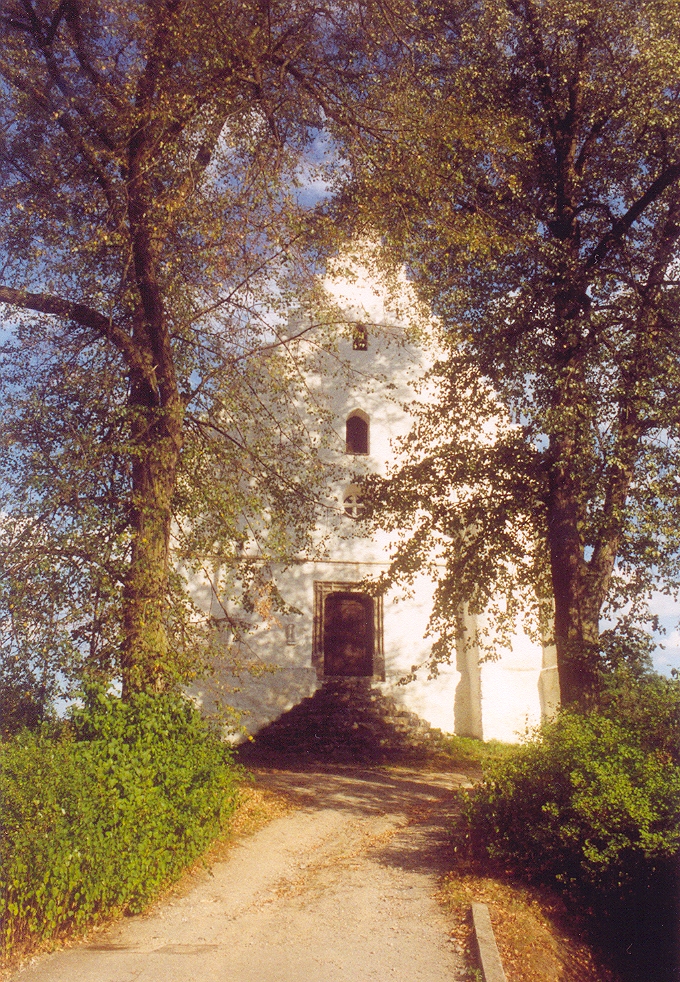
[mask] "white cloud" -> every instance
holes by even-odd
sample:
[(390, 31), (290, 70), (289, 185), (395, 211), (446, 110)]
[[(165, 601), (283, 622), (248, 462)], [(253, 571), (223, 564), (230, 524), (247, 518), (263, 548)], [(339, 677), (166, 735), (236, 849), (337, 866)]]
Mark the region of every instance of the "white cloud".
[(668, 596), (657, 591), (652, 597), (649, 604), (651, 612), (660, 616), (674, 616), (680, 620), (680, 600), (675, 600), (672, 596)]

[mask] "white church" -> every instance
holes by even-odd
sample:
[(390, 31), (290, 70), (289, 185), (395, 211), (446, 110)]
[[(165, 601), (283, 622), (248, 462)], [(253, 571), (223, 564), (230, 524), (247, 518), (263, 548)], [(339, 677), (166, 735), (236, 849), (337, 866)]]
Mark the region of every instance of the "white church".
[[(294, 613), (259, 621), (250, 617), (245, 645), (261, 669), (256, 674), (220, 679), (230, 689), (229, 704), (242, 713), (241, 724), (252, 735), (331, 679), (363, 679), (443, 733), (514, 742), (560, 702), (554, 647), (535, 643), (519, 627), (509, 647), (497, 647), (495, 660), (483, 660), (475, 643), (476, 619), (468, 615), (464, 628), (469, 641), (459, 647), (455, 663), (441, 665), (437, 678), (429, 678), (425, 667), (409, 682), (413, 666), (427, 666), (431, 642), (427, 632), (435, 584), (422, 574), (406, 595), (398, 590), (376, 597), (366, 585), (389, 567), (391, 547), (386, 534), (367, 536), (361, 525), (362, 500), (357, 475), (372, 473), (385, 474), (396, 459), (397, 443), (411, 429), (410, 407), (416, 383), (434, 358), (427, 337), (414, 342), (405, 319), (396, 311), (392, 293), (357, 264), (351, 273), (326, 280), (326, 290), (355, 329), (332, 350), (318, 357), (316, 368), (305, 380), (317, 400), (327, 408), (332, 416), (333, 444), (323, 451), (334, 475), (340, 475), (326, 518), (317, 529), (318, 548), (313, 555), (300, 556), (276, 574), (277, 588)], [(210, 591), (206, 583), (193, 582), (196, 603), (211, 612)], [(207, 705), (212, 698), (211, 682), (206, 682), (195, 694)]]

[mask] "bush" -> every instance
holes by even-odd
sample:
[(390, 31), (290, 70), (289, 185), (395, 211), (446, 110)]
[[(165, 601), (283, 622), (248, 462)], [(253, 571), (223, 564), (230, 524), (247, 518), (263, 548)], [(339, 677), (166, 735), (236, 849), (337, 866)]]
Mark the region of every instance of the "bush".
[(236, 772), (229, 750), (209, 729), (197, 710), (178, 695), (138, 695), (127, 703), (99, 692), (90, 694), (85, 707), (73, 711), (70, 722), (58, 729), (46, 726), (34, 733), (26, 731), (0, 745), (0, 817), (4, 832), (0, 848), (0, 923), (5, 947), (28, 934), (36, 938), (49, 937), (68, 925), (80, 926), (111, 910), (139, 911), (159, 889), (202, 852), (222, 827), (237, 802)]
[(34, 729), (44, 721), (52, 717), (54, 692), (55, 686), (46, 671), (40, 672), (40, 666), (27, 664), (18, 657), (16, 653), (6, 650), (3, 645), (4, 637), (0, 642), (0, 740), (27, 728)]
[(495, 766), (470, 802), (466, 812), (467, 832), (473, 846), (537, 879), (553, 879), (571, 893), (594, 892), (609, 893), (637, 880), (659, 860), (675, 855), (680, 844), (680, 768), (673, 766), (669, 755), (660, 750), (648, 753), (635, 744), (628, 728), (593, 712), (585, 717), (563, 714), (511, 757)]
[(673, 896), (680, 842), (680, 692), (678, 681), (655, 677), (639, 680), (621, 675), (611, 683), (599, 709), (583, 715), (565, 712), (546, 724), (513, 754), (489, 765), (484, 781), (467, 801), (459, 830), (473, 854), (489, 857), (524, 878), (558, 886), (579, 909), (589, 909), (618, 932), (647, 929), (641, 921), (665, 920), (672, 935)]

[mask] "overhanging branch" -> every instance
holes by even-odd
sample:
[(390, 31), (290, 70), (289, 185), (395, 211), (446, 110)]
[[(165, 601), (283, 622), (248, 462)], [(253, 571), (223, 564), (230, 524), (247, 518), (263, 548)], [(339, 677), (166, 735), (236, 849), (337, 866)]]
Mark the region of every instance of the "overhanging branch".
[(84, 304), (71, 301), (51, 294), (33, 293), (0, 284), (0, 303), (17, 308), (55, 316), (73, 323), (80, 327), (92, 330), (119, 350), (128, 366), (143, 371), (146, 377), (143, 361), (131, 337), (108, 317), (96, 310)]
[(619, 244), (648, 206), (658, 200), (665, 190), (680, 179), (680, 162), (676, 162), (665, 169), (650, 185), (645, 192), (634, 203), (623, 216), (618, 219), (610, 230), (600, 241), (588, 258), (584, 265), (584, 270), (588, 272), (594, 269), (602, 259), (607, 256), (611, 248)]

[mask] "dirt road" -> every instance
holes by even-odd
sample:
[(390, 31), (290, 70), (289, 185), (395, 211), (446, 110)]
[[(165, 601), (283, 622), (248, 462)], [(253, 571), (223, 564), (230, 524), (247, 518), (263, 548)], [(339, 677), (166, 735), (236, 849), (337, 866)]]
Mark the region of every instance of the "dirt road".
[(185, 895), (160, 903), (144, 916), (125, 919), (79, 947), (43, 957), (14, 976), (17, 982), (280, 982), (450, 982), (465, 976), (464, 968), (450, 937), (446, 917), (435, 899), (438, 880), (446, 864), (446, 818), (455, 806), (451, 791), (467, 781), (463, 775), (344, 768), (321, 772), (268, 771), (257, 774), (258, 783), (290, 796), (297, 807), (231, 848), (226, 861), (214, 864)]

